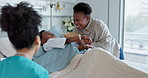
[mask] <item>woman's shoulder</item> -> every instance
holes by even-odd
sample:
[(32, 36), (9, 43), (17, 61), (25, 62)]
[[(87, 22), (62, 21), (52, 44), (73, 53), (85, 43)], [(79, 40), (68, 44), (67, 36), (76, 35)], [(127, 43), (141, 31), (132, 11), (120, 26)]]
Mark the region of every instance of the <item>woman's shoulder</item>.
[(104, 23), (101, 19), (91, 18), (92, 22), (99, 24)]
[(103, 27), (107, 25), (100, 19), (91, 18), (91, 24), (94, 28), (98, 30), (98, 29), (103, 28), (105, 28)]

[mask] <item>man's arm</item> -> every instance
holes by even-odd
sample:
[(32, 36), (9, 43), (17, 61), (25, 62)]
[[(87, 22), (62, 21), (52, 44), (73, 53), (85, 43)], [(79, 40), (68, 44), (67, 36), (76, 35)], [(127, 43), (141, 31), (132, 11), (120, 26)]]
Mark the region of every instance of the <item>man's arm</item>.
[(87, 36), (83, 35), (78, 35), (80, 36), (76, 36), (67, 38), (65, 44), (67, 44), (71, 42), (79, 41), (84, 40), (84, 43), (87, 44), (91, 44), (92, 42), (91, 38)]

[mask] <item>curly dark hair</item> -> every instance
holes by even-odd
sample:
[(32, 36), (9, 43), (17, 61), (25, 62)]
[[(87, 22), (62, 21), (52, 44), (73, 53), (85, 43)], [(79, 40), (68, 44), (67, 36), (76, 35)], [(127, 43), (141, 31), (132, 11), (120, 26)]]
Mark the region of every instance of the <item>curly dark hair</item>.
[(42, 26), (40, 25), (41, 21), (41, 16), (31, 7), (33, 6), (26, 2), (21, 2), (15, 6), (12, 6), (8, 4), (2, 7), (1, 12), (0, 18), (0, 22), (1, 26), (0, 26), (2, 29), (2, 31), (6, 31), (11, 42), (14, 46), (16, 49), (29, 48), (32, 46), (37, 35), (39, 35), (39, 33), (38, 26)]
[(74, 13), (78, 12), (82, 12), (86, 15), (90, 15), (92, 13), (92, 9), (89, 4), (82, 2), (81, 2), (77, 4), (73, 7)]

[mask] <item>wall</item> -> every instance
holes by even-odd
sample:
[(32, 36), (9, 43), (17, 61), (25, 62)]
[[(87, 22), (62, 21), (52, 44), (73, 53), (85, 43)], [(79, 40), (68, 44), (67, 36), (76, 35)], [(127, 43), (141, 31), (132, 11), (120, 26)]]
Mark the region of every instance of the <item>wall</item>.
[(94, 1), (90, 0), (77, 0), (76, 3), (81, 2), (88, 2), (86, 3), (90, 4), (91, 8), (92, 6), (93, 11), (91, 16), (94, 18), (100, 19), (104, 21), (107, 25), (108, 23), (108, 0), (92, 0)]
[(120, 20), (119, 15), (119, 8), (120, 8), (119, 4), (120, 0), (109, 0), (109, 18), (108, 25), (111, 33), (116, 40), (119, 40), (119, 20), (120, 22), (119, 18)]

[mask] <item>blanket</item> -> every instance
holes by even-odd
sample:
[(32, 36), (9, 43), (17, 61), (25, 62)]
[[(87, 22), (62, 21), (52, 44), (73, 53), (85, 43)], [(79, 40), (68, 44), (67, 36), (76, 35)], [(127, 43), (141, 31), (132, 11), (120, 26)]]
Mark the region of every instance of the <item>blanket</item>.
[[(71, 66), (69, 66), (63, 70), (58, 72), (52, 73), (50, 74), (51, 78), (148, 78), (148, 73), (144, 72), (143, 72), (132, 67), (128, 65), (122, 61), (117, 58), (113, 56), (108, 52), (102, 49), (92, 49), (94, 50), (90, 50), (84, 53), (84, 54), (79, 61), (77, 59), (77, 65), (69, 64), (74, 66), (76, 67), (69, 68), (67, 68)], [(64, 72), (71, 69), (72, 69), (72, 70), (66, 73)]]
[(46, 69), (47, 69), (49, 73), (57, 71), (62, 70), (68, 65), (70, 61), (79, 51), (72, 43), (68, 44), (67, 44), (64, 49), (59, 48), (55, 48), (49, 51), (45, 52), (43, 49), (43, 47), (41, 47), (36, 55), (34, 55), (33, 60), (34, 61), (42, 66)]

